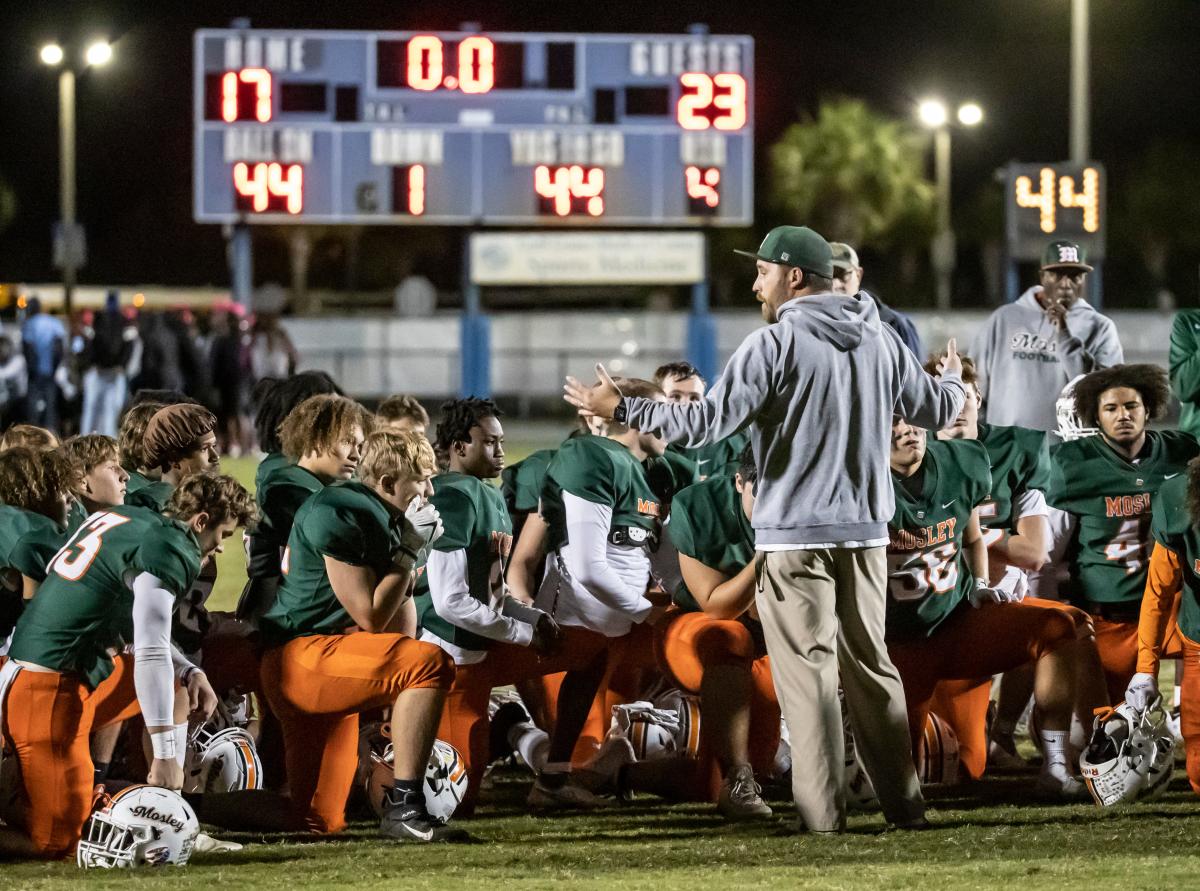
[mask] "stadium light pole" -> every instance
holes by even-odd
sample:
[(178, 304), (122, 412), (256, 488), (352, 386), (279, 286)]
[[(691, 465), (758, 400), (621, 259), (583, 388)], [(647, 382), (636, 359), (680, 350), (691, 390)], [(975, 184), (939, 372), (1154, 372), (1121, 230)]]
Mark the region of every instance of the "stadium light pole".
[[(951, 223), (951, 127), (952, 123), (948, 106), (942, 100), (931, 98), (920, 101), (917, 107), (917, 116), (922, 125), (932, 130), (934, 135), (936, 200), (936, 230), (931, 246), (931, 260), (936, 276), (936, 304), (939, 310), (949, 310), (951, 305), (952, 277), (956, 261), (956, 245)], [(969, 102), (959, 106), (956, 115), (958, 124), (965, 127), (975, 127), (983, 121), (983, 110), (977, 103)]]
[[(80, 256), (80, 241), (76, 236), (76, 160), (75, 69), (69, 64), (63, 64), (66, 58), (63, 48), (54, 42), (40, 48), (39, 57), (43, 64), (52, 67), (62, 66), (59, 75), (60, 219), (62, 246), (61, 258), (64, 314), (69, 320), (72, 310), (73, 291), (75, 287)], [(102, 67), (111, 61), (113, 54), (111, 45), (105, 40), (97, 40), (88, 45), (84, 54), (84, 66)]]
[(1070, 156), (1073, 163), (1084, 164), (1089, 160), (1090, 147), (1089, 70), (1088, 64), (1089, 50), (1089, 0), (1072, 0), (1070, 57), (1071, 61), (1070, 94)]

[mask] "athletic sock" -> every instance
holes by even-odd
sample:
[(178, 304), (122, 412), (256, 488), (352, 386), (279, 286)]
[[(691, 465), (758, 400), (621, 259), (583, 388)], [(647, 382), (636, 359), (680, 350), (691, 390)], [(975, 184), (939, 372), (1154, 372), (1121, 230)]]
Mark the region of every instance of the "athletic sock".
[(1046, 770), (1057, 765), (1069, 770), (1069, 763), (1066, 749), (1068, 732), (1062, 731), (1041, 730), (1040, 735), (1043, 743), (1042, 748)]
[(188, 738), (188, 724), (185, 720), (185, 722), (175, 725), (176, 759), (181, 769), (185, 766)]
[(510, 746), (517, 751), (524, 763), (536, 773), (541, 772), (544, 768), (547, 760), (549, 744), (549, 735), (531, 722), (521, 722), (510, 728), (507, 735), (507, 740)]
[(393, 784), (394, 795), (393, 797), (397, 803), (404, 803), (415, 800), (417, 797), (422, 795), (422, 778), (415, 779), (394, 779)]

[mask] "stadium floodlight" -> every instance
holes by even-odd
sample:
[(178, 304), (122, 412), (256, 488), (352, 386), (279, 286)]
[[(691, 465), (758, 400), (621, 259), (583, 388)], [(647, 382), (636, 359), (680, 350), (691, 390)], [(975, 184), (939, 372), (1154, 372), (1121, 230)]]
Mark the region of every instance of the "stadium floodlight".
[(981, 123), (983, 119), (983, 110), (980, 105), (974, 102), (969, 102), (960, 106), (957, 111), (957, 117), (960, 124), (969, 127), (975, 126)]
[(949, 113), (945, 103), (937, 99), (926, 99), (919, 102), (917, 110), (918, 118), (924, 126), (935, 129), (945, 126), (949, 119)]
[(97, 67), (101, 67), (108, 64), (111, 60), (113, 55), (112, 45), (105, 40), (97, 40), (87, 47), (85, 54), (85, 60), (89, 66)]
[(56, 66), (62, 63), (64, 56), (64, 52), (61, 46), (55, 43), (49, 43), (41, 47), (39, 54), (41, 62), (49, 66)]

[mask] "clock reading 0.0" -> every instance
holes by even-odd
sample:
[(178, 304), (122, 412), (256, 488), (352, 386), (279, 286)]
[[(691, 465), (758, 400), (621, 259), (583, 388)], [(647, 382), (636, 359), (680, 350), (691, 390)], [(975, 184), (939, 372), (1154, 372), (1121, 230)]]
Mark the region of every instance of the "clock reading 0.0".
[(290, 214), (300, 214), (303, 209), (303, 167), (299, 164), (261, 163), (250, 164), (238, 161), (233, 167), (233, 178), (238, 209), (257, 213), (285, 211)]
[(381, 85), (406, 87), (415, 90), (428, 92), (440, 89), (457, 90), (470, 94), (486, 94), (493, 88), (496, 80), (495, 57), (495, 46), (489, 38), (477, 35), (465, 38), (450, 50), (441, 39), (434, 35), (414, 35), (404, 46), (402, 65), (404, 75), (395, 83), (381, 76)]
[(542, 164), (534, 169), (535, 191), (538, 197), (538, 208), (540, 213), (565, 217), (575, 214), (586, 214), (597, 218), (604, 213), (605, 170), (596, 166), (587, 168), (577, 165), (552, 167)]
[(1095, 168), (1087, 167), (1081, 173), (1082, 191), (1076, 191), (1074, 178), (1066, 174), (1056, 178), (1054, 169), (1046, 167), (1039, 171), (1039, 190), (1034, 193), (1032, 179), (1028, 176), (1018, 176), (1015, 181), (1015, 199), (1019, 207), (1038, 208), (1040, 212), (1040, 229), (1049, 235), (1058, 229), (1057, 211), (1059, 207), (1066, 209), (1082, 209), (1083, 229), (1090, 234), (1099, 230), (1099, 173)]

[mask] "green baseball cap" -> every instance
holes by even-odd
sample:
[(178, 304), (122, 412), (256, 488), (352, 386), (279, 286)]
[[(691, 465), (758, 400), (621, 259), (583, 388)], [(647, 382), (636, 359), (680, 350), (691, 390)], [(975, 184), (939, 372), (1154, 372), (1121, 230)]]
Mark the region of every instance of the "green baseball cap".
[(739, 254), (772, 263), (798, 267), (812, 273), (832, 279), (833, 271), (832, 253), (829, 243), (819, 234), (807, 227), (781, 226), (769, 231), (757, 251), (734, 250)]
[(1064, 240), (1059, 240), (1048, 244), (1043, 254), (1041, 269), (1070, 268), (1080, 269), (1089, 272), (1094, 268), (1086, 263), (1086, 251), (1080, 244)]

